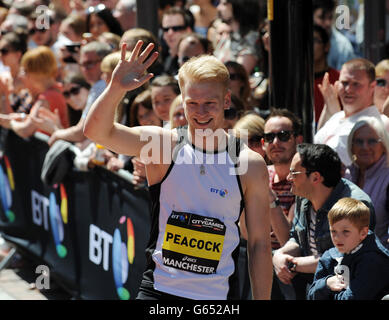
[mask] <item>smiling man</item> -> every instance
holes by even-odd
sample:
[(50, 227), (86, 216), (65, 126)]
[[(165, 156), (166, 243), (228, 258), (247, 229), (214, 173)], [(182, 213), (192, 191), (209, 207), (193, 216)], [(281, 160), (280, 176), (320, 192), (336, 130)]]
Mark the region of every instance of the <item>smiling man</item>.
[(352, 164), (351, 160), (347, 152), (347, 142), (348, 136), (354, 124), (363, 116), (368, 116), (375, 117), (384, 121), (385, 126), (388, 127), (388, 118), (380, 114), (377, 108), (373, 103), (374, 89), (376, 84), (375, 77), (375, 68), (374, 64), (367, 60), (362, 58), (347, 61), (342, 67), (340, 74), (337, 92), (343, 106), (343, 110), (334, 114), (316, 134), (314, 138), (314, 143), (327, 144), (337, 152), (342, 162), (346, 167)]
[(224, 121), (224, 110), (230, 106), (230, 93), (228, 89), (229, 74), (225, 66), (213, 56), (205, 56), (191, 59), (181, 67), (178, 76), (188, 128), (168, 130), (160, 127), (146, 126), (129, 128), (114, 122), (115, 109), (126, 91), (133, 90), (147, 82), (153, 75), (145, 72), (157, 58), (157, 52), (151, 55), (153, 43), (140, 54), (141, 40), (136, 46), (129, 60), (125, 60), (125, 44), (122, 48), (122, 58), (115, 70), (106, 90), (93, 105), (87, 117), (84, 129), (86, 136), (109, 149), (121, 154), (141, 157), (146, 164), (147, 179), (152, 201), (152, 223), (149, 243), (146, 250), (147, 264), (137, 299), (228, 299), (239, 298), (239, 287), (237, 282), (239, 243), (238, 221), (244, 207), (246, 213), (250, 275), (254, 299), (270, 299), (272, 276), (270, 234), (268, 173), (263, 158), (233, 137), (224, 132), (222, 128)]
[(327, 146), (304, 143), (297, 146), (297, 152), (293, 157), (288, 178), (292, 183), (292, 193), (297, 196), (296, 201), (295, 214), (290, 234), (290, 239), (286, 244), (274, 253), (273, 264), (278, 278), (285, 284), (293, 284), (297, 300), (305, 300), (307, 284), (311, 284), (320, 257), (325, 251), (334, 246), (331, 241), (327, 214), (332, 207), (340, 198), (350, 197), (364, 202), (371, 209), (370, 224), (370, 229), (374, 231), (375, 221), (374, 207), (369, 196), (353, 183), (341, 177), (341, 163), (337, 153)]

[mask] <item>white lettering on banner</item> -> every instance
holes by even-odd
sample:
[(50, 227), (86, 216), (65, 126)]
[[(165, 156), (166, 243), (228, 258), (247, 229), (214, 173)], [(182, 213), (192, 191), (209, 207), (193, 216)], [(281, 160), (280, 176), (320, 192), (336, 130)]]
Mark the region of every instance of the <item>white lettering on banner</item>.
[(91, 223), (89, 230), (89, 260), (95, 264), (100, 265), (103, 260), (103, 268), (106, 272), (109, 270), (109, 246), (113, 241), (113, 237), (109, 234), (103, 230), (92, 224)]
[(42, 226), (43, 224), (44, 229), (48, 231), (49, 229), (48, 219), (49, 199), (44, 196), (33, 190), (31, 190), (31, 194), (32, 214), (32, 218), (35, 225)]

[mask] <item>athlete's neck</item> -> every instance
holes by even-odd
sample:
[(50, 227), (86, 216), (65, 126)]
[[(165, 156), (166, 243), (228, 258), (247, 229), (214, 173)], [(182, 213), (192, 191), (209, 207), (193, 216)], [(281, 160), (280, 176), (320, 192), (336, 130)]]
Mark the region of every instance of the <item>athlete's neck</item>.
[(226, 150), (228, 138), (228, 134), (222, 129), (220, 128), (215, 131), (211, 131), (211, 129), (203, 130), (198, 130), (198, 129), (194, 132), (188, 131), (188, 138), (191, 143), (198, 149), (205, 151), (212, 152), (220, 152)]

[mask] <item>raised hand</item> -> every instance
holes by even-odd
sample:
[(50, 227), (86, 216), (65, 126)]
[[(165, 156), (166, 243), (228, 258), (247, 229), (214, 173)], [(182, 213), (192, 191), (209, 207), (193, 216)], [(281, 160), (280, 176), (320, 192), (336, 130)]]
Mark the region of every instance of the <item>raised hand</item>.
[(337, 90), (338, 80), (334, 85), (330, 83), (329, 79), (329, 75), (327, 71), (323, 78), (322, 84), (318, 84), (318, 87), (323, 96), (324, 100), (324, 102), (327, 106), (329, 114), (332, 115), (341, 110), (340, 105), (338, 98)]
[(124, 42), (121, 48), (121, 59), (113, 72), (111, 82), (112, 85), (120, 87), (128, 91), (133, 90), (141, 86), (154, 76), (152, 73), (147, 73), (147, 69), (154, 63), (158, 56), (158, 52), (154, 52), (150, 57), (148, 57), (154, 48), (154, 44), (149, 44), (141, 54), (140, 51), (143, 44), (143, 41), (138, 41), (129, 58), (130, 59), (126, 59), (126, 45)]

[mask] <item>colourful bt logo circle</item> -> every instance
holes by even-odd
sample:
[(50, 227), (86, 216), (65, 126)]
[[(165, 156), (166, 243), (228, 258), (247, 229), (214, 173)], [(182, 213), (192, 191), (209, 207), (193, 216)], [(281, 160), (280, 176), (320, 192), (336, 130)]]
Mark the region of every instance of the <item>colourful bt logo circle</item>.
[(220, 196), (224, 198), (228, 193), (228, 192), (225, 188), (224, 190), (220, 190), (219, 192)]
[(130, 292), (122, 286), (128, 279), (129, 264), (133, 264), (135, 255), (135, 241), (133, 224), (130, 218), (124, 216), (120, 218), (119, 222), (121, 225), (126, 224), (127, 234), (127, 245), (122, 241), (121, 234), (118, 228), (115, 229), (113, 237), (113, 245), (112, 260), (114, 280), (118, 295), (121, 300), (130, 300)]
[[(59, 186), (60, 191), (61, 205), (60, 207), (58, 206), (56, 196), (54, 192), (51, 192), (49, 196), (49, 211), (50, 223), (58, 257), (65, 258), (67, 254), (67, 249), (62, 243), (64, 239), (64, 224), (68, 224), (68, 211), (67, 196), (65, 188), (62, 183)], [(54, 188), (57, 189), (59, 185), (55, 185)]]
[(2, 206), (5, 214), (9, 222), (15, 222), (15, 215), (11, 209), (12, 205), (12, 193), (15, 189), (15, 185), (14, 181), (13, 172), (9, 160), (7, 156), (3, 155), (2, 158), (4, 162), (6, 169), (7, 175), (4, 171), (2, 165), (0, 165), (0, 194)]

